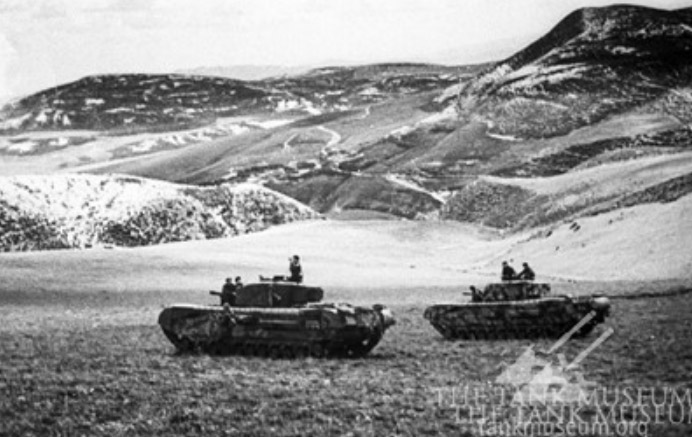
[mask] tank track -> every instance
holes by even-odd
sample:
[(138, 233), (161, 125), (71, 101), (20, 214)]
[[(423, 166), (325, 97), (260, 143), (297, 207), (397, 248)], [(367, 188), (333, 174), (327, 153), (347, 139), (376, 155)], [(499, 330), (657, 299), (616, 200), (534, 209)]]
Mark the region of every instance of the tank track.
[[(382, 327), (374, 326), (368, 329), (361, 327), (353, 327), (350, 338), (344, 339), (342, 329), (322, 329), (315, 331), (295, 330), (294, 338), (272, 339), (271, 325), (264, 324), (259, 328), (255, 321), (257, 309), (236, 309), (235, 312), (212, 310), (202, 307), (192, 307), (181, 311), (190, 311), (195, 317), (181, 317), (176, 323), (164, 316), (165, 321), (160, 324), (165, 335), (180, 353), (202, 352), (217, 355), (230, 355), (278, 358), (303, 358), (312, 357), (316, 358), (343, 357), (358, 358), (366, 355), (379, 343), (384, 333)], [(296, 309), (262, 309), (263, 314), (285, 315), (289, 316), (296, 313)], [(235, 329), (242, 331), (234, 336)], [(276, 329), (283, 329), (280, 324)]]
[[(585, 316), (592, 310), (587, 301), (576, 302), (569, 313), (549, 308), (543, 313), (539, 307), (532, 308), (535, 302), (529, 301), (508, 303), (504, 302), (483, 303), (460, 305), (437, 305), (427, 308), (424, 313), (424, 317), (429, 320), (433, 327), (447, 339), (454, 340), (502, 340), (552, 338), (557, 338), (570, 330)], [(599, 314), (592, 319), (576, 332), (575, 336), (579, 337), (588, 335), (599, 323), (603, 322), (603, 315)], [(479, 311), (487, 311), (492, 316), (478, 315)]]
[(237, 341), (199, 342), (184, 337), (180, 337), (172, 331), (163, 328), (164, 333), (179, 352), (188, 353), (199, 351), (215, 355), (229, 355), (259, 357), (298, 359), (307, 357), (320, 358), (338, 357), (343, 358), (358, 358), (367, 355), (378, 343), (382, 336), (381, 332), (361, 343), (344, 345), (326, 341), (298, 341), (292, 342), (257, 339)]

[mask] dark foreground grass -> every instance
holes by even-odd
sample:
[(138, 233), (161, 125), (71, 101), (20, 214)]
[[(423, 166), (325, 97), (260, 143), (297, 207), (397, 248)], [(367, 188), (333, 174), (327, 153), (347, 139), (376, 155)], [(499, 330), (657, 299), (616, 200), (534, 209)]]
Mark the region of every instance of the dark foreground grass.
[[(469, 419), (480, 414), (460, 395), (467, 387), (483, 387), (484, 404), (499, 406), (501, 414), (511, 415), (508, 402), (491, 382), (530, 345), (530, 341), (446, 342), (421, 317), (426, 304), (393, 305), (398, 321), (368, 358), (349, 360), (285, 360), (176, 354), (156, 325), (159, 295), (149, 303), (144, 297), (123, 295), (115, 299), (82, 299), (72, 298), (6, 303), (0, 307), (3, 322), (0, 331), (0, 436), (91, 435), (116, 436), (224, 435), (357, 436), (477, 435), (478, 429), (467, 427)], [(692, 389), (692, 294), (663, 297), (614, 301), (613, 315), (608, 323), (616, 333), (584, 360), (582, 368), (586, 380), (607, 388), (673, 388), (679, 392)], [(647, 429), (649, 435), (691, 435), (690, 407)], [(569, 361), (606, 329), (602, 326), (587, 338), (574, 340), (560, 350)], [(535, 348), (549, 348), (551, 341), (537, 341)]]

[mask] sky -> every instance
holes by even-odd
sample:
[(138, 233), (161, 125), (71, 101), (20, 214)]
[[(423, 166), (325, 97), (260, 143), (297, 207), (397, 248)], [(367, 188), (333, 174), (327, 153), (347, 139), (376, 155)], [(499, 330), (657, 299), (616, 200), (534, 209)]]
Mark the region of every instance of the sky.
[[(612, 0), (247, 0), (0, 0), (0, 100), (25, 95), (94, 74), (119, 73), (165, 73), (205, 66), (257, 65), (314, 66), (400, 61), (421, 61), (451, 64), (462, 64), (495, 60), (512, 54), (545, 33), (569, 13), (581, 7), (610, 5)], [(629, 1), (629, 3), (668, 9), (692, 6), (692, 0)]]

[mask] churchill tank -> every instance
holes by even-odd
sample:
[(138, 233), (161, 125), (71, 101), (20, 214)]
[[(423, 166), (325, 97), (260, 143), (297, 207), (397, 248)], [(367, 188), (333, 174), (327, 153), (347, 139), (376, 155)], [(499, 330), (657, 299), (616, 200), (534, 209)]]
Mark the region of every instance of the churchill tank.
[(482, 290), (471, 286), (471, 301), (466, 303), (434, 305), (427, 308), (423, 315), (446, 339), (457, 340), (526, 339), (544, 337), (557, 338), (567, 333), (577, 336), (585, 336), (610, 314), (610, 303), (607, 297), (598, 295), (574, 297), (563, 295), (551, 295), (550, 284), (525, 281), (509, 281), (489, 284)]
[(324, 292), (321, 288), (277, 280), (249, 284), (237, 290), (233, 304), (209, 305), (177, 304), (166, 307), (159, 315), (158, 322), (167, 338), (181, 352), (200, 351), (212, 354), (233, 354), (281, 358), (318, 357), (361, 357), (369, 353), (379, 342), (387, 329), (395, 323), (391, 310), (381, 305), (364, 307), (341, 303), (322, 303)]

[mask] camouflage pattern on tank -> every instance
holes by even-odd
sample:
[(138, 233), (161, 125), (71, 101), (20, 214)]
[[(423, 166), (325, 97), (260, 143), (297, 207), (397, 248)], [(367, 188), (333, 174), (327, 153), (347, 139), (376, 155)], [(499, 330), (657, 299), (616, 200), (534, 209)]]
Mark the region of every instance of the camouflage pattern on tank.
[(214, 354), (234, 354), (277, 357), (330, 357), (334, 356), (359, 357), (366, 355), (378, 344), (387, 328), (395, 323), (391, 311), (379, 304), (369, 308), (345, 304), (319, 303), (323, 295), (322, 289), (285, 282), (268, 282), (247, 285), (239, 290), (235, 306), (177, 304), (165, 308), (159, 316), (159, 323), (168, 339), (181, 351), (198, 350)]
[(482, 291), (471, 286), (471, 302), (460, 304), (436, 305), (426, 308), (424, 316), (438, 332), (448, 339), (478, 340), (535, 338), (542, 337), (558, 337), (569, 331), (584, 319), (583, 324), (574, 334), (578, 336), (586, 335), (609, 315), (610, 303), (606, 297), (596, 296), (571, 297), (567, 296), (550, 296), (550, 285), (546, 284), (521, 281), (488, 284)]

